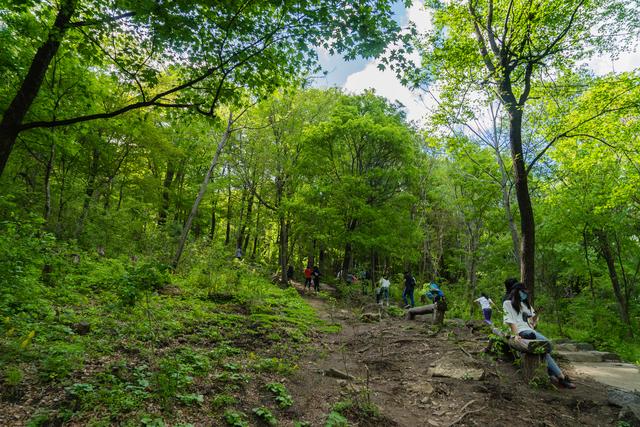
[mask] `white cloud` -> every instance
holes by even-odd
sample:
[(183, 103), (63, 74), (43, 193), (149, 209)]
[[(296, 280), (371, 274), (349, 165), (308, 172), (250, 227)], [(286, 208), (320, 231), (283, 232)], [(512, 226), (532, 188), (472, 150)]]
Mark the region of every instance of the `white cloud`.
[(630, 51), (628, 52), (624, 52), (614, 59), (609, 56), (597, 56), (588, 61), (587, 64), (597, 75), (601, 76), (613, 72), (618, 73), (632, 71), (640, 68), (640, 52), (634, 51)]
[[(348, 92), (355, 93), (361, 93), (368, 89), (374, 89), (377, 94), (384, 97), (393, 102), (397, 101), (403, 104), (406, 108), (408, 119), (422, 124), (433, 103), (432, 99), (426, 95), (424, 100), (420, 94), (412, 91), (402, 85), (396, 76), (395, 72), (387, 68), (383, 71), (378, 68), (380, 60), (373, 60), (368, 63), (363, 70), (349, 75), (342, 87)], [(405, 26), (409, 22), (413, 22), (420, 33), (424, 33), (432, 28), (431, 15), (424, 7), (423, 2), (414, 2), (406, 12)], [(410, 58), (419, 64), (419, 55), (415, 52)]]
[(361, 93), (368, 89), (374, 89), (377, 94), (384, 97), (393, 102), (398, 101), (405, 105), (408, 119), (420, 123), (429, 110), (428, 106), (423, 103), (418, 94), (411, 91), (400, 83), (394, 72), (388, 69), (382, 71), (376, 67), (380, 61), (372, 61), (362, 71), (349, 75), (343, 87), (347, 92), (356, 93)]

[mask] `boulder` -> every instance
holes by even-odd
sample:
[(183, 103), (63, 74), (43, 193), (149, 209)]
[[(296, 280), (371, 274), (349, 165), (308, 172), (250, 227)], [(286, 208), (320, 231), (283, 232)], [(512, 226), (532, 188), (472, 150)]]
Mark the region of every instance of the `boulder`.
[(604, 361), (621, 362), (621, 359), (619, 355), (615, 353), (607, 352), (602, 352), (603, 354), (603, 359)]
[(561, 352), (577, 352), (578, 350), (576, 343), (570, 342), (566, 342), (564, 343), (555, 343), (554, 348), (556, 351)]
[(575, 343), (575, 347), (576, 346), (578, 351), (594, 351), (595, 349), (593, 345), (588, 343)]
[(593, 363), (602, 362), (605, 360), (604, 356), (612, 353), (608, 353), (596, 351), (580, 351), (572, 352), (562, 351), (558, 351), (559, 357), (572, 362), (584, 362)]
[(640, 393), (631, 392), (617, 388), (612, 388), (607, 391), (607, 396), (609, 404), (616, 406), (621, 407), (632, 405), (640, 406)]
[(82, 321), (83, 322), (74, 323), (72, 326), (73, 331), (77, 334), (80, 335), (86, 335), (90, 333), (91, 327), (89, 323), (88, 322)]
[(435, 377), (443, 377), (467, 380), (478, 380), (482, 379), (484, 375), (484, 371), (483, 369), (467, 366), (460, 362), (459, 360), (455, 361), (441, 359), (434, 364), (436, 365), (428, 370), (430, 374)]

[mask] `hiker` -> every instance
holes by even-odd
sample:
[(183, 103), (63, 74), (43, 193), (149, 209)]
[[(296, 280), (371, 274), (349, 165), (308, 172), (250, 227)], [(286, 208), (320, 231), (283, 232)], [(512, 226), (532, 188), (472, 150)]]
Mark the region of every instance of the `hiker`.
[(291, 265), (288, 266), (287, 274), (287, 278), (288, 280), (292, 280), (294, 275), (294, 267)]
[(429, 290), (426, 292), (425, 296), (431, 300), (435, 303), (437, 303), (442, 300), (443, 302), (445, 299), (444, 293), (435, 282), (431, 282), (429, 286)]
[[(404, 272), (405, 287), (403, 291), (402, 298), (405, 304), (404, 308), (411, 308), (415, 306), (414, 295), (414, 289), (416, 285), (416, 279), (411, 275), (409, 271)], [(409, 297), (410, 305), (406, 297)]]
[(495, 306), (495, 304), (485, 293), (481, 293), (481, 297), (475, 300), (480, 306), (482, 310), (484, 318), (484, 322), (488, 324), (488, 325), (492, 325), (491, 319), (492, 313), (491, 305)]
[(346, 281), (348, 285), (356, 284), (358, 281), (358, 279), (356, 275), (351, 273), (347, 273), (346, 277)]
[[(523, 284), (518, 282), (513, 285), (508, 300), (503, 302), (504, 321), (510, 328), (516, 340), (523, 339), (533, 339), (549, 341), (547, 338), (535, 330), (537, 323), (537, 315), (529, 302), (529, 296)], [(575, 385), (563, 373), (549, 353), (544, 356), (547, 364), (547, 370), (551, 378), (552, 382), (557, 383), (564, 388), (574, 389)]]
[(311, 287), (312, 270), (310, 266), (307, 266), (304, 271), (305, 281), (305, 287), (304, 285), (305, 290), (309, 289), (310, 291)]
[(386, 302), (386, 306), (389, 306), (389, 292), (390, 282), (387, 278), (388, 274), (383, 274), (379, 282), (379, 287), (376, 293), (376, 301), (379, 305), (383, 305), (383, 298)]
[(243, 254), (242, 253), (242, 249), (239, 245), (236, 249), (235, 256), (236, 259), (242, 259)]
[(313, 268), (312, 277), (313, 275), (314, 290), (319, 293), (320, 287), (320, 276), (321, 274), (319, 269), (318, 266), (314, 266)]
[(504, 304), (504, 301), (508, 300), (513, 286), (518, 282), (518, 280), (514, 278), (507, 278), (504, 282), (505, 290), (505, 294), (503, 297), (502, 301)]

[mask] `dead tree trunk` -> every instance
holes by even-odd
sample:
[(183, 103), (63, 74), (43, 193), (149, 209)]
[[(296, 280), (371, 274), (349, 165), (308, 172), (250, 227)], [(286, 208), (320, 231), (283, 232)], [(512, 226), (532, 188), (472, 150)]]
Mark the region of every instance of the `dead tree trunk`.
[(172, 266), (174, 270), (177, 268), (193, 221), (197, 214), (199, 205), (203, 198), (210, 180), (213, 171), (217, 164), (219, 156), (227, 142), (230, 136), (233, 123), (233, 115), (230, 113), (226, 129), (223, 134), (209, 168), (206, 173), (197, 196), (183, 229), (175, 255), (172, 262)]

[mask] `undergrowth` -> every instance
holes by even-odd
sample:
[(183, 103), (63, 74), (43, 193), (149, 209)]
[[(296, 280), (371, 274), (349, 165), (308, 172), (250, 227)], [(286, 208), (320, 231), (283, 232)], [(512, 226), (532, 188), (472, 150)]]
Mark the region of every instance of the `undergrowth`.
[[(3, 284), (21, 278), (9, 289), (20, 293), (0, 302), (0, 399), (22, 404), (29, 387), (46, 388), (59, 400), (55, 406), (41, 403), (29, 425), (47, 425), (64, 419), (87, 425), (173, 425), (182, 419), (209, 420), (210, 424), (247, 425), (249, 412), (269, 425), (294, 402), (283, 384), (273, 380), (297, 371), (296, 359), (306, 347), (312, 331), (332, 327), (321, 322), (294, 289), (277, 287), (258, 274), (255, 268), (238, 261), (210, 262), (211, 256), (193, 257), (188, 269), (172, 276), (163, 264), (154, 261), (92, 256), (56, 242), (34, 229), (12, 231), (20, 235), (25, 247), (10, 250), (5, 244), (3, 251), (15, 265), (0, 278)], [(243, 398), (249, 388), (272, 401), (273, 408), (254, 402), (254, 409)], [(45, 283), (42, 278), (42, 267), (46, 262), (53, 265)]]

